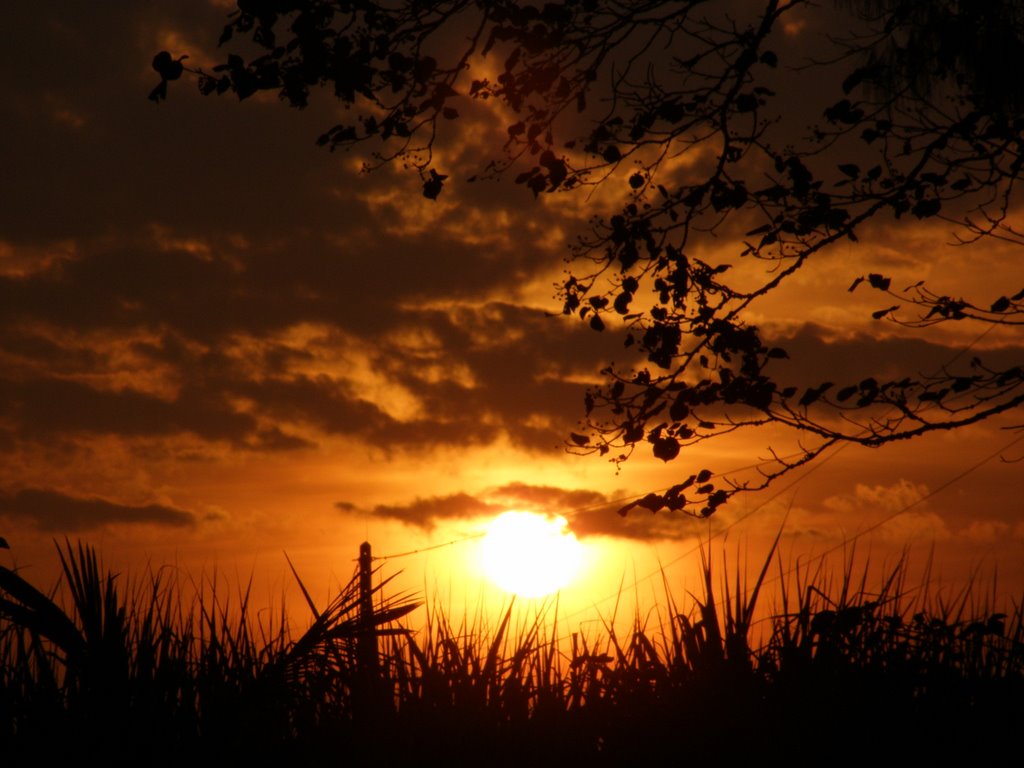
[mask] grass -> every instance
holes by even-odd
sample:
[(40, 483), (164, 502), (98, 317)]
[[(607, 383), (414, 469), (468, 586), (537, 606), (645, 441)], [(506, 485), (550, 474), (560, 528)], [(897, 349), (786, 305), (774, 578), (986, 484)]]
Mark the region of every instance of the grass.
[[(283, 609), (253, 614), (247, 586), (229, 590), (214, 579), (195, 583), (162, 569), (135, 583), (103, 571), (92, 548), (66, 543), (57, 549), (64, 573), (60, 593), (44, 594), (9, 569), (0, 568), (0, 753), (15, 758), (13, 764), (93, 756), (110, 763), (171, 764), (186, 760), (299, 764), (354, 761), (399, 764), (435, 757), (455, 765), (608, 764), (649, 759), (733, 761), (774, 754), (803, 763), (836, 755), (884, 760), (994, 757), (1024, 721), (1024, 634), (1021, 606), (997, 613), (971, 588), (951, 597), (907, 584), (905, 558), (874, 581), (852, 556), (835, 579), (820, 566), (781, 567), (773, 549), (751, 584), (739, 572), (703, 560), (701, 593), (679, 602), (666, 582), (661, 609), (643, 616), (636, 612), (627, 633), (613, 613), (598, 632), (562, 626), (555, 603), (531, 613), (508, 607), (493, 628), (479, 616), (454, 625), (442, 609), (427, 605), (425, 625), (414, 633), (400, 623), (418, 604), (408, 596), (388, 595), (390, 583), (376, 576), (371, 635), (360, 616), (358, 579), (354, 579), (322, 610), (304, 592), (312, 618), (300, 633)], [(764, 606), (769, 581), (776, 587), (772, 605)]]

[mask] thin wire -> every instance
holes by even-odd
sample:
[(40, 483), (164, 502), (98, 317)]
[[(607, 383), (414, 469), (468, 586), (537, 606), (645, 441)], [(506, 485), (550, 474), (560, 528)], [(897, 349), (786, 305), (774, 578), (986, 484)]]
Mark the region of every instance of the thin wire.
[[(936, 496), (989, 462), (1024, 439), (1024, 434), (1020, 434), (1000, 448), (941, 484), (939, 486), (880, 520), (827, 549), (820, 554), (810, 559), (807, 563), (822, 562), (831, 554), (847, 547), (864, 536), (878, 529), (922, 503)], [(660, 575), (669, 567), (699, 551), (704, 546), (702, 542), (694, 548), (680, 555), (659, 569), (635, 581), (628, 589), (636, 589), (640, 584)], [(619, 593), (597, 600), (589, 607), (567, 615), (566, 619), (589, 611), (606, 602), (619, 597)], [(729, 529), (763, 508), (763, 504), (724, 529), (709, 537), (709, 541), (722, 535)], [(776, 582), (796, 571), (797, 565), (765, 580), (765, 584)], [(805, 478), (814, 468), (792, 483), (790, 488)], [(838, 453), (837, 449), (829, 459)]]
[[(977, 464), (954, 477), (897, 512), (828, 550), (821, 555), (821, 559), (885, 524), (920, 503), (936, 495), (1014, 445), (1024, 438), (1023, 434)], [(850, 445), (847, 441), (837, 445), (836, 449), (810, 466), (804, 473), (746, 513), (715, 533), (708, 535), (708, 542), (723, 536), (736, 526), (762, 511), (770, 503), (802, 482), (820, 467), (829, 462)], [(703, 541), (695, 547), (679, 555), (646, 576), (634, 581), (630, 588), (634, 590), (642, 583), (664, 573), (667, 569), (700, 551)], [(995, 324), (989, 326), (963, 348), (957, 351), (941, 368), (947, 367), (973, 348), (995, 329)], [(568, 615), (567, 618), (589, 611), (600, 604), (618, 598), (620, 594), (614, 594), (594, 602), (590, 608), (580, 610)], [(717, 475), (730, 474), (776, 462), (770, 460), (753, 466)]]
[[(578, 518), (583, 514), (590, 511), (596, 511), (617, 505), (623, 502), (636, 501), (644, 497), (644, 493), (607, 499), (603, 501), (571, 508), (565, 511), (563, 516), (570, 522)], [(442, 543), (408, 551), (373, 557), (373, 560), (385, 560), (399, 558), (463, 543), (484, 537), (487, 532), (479, 532)], [(760, 462), (715, 473), (709, 477), (723, 477), (777, 463), (777, 459), (768, 459)], [(804, 452), (796, 452), (780, 457), (784, 459), (802, 456)], [(806, 474), (814, 471), (814, 467), (827, 462), (831, 457), (830, 455), (814, 465)], [(654, 493), (668, 491), (672, 486), (666, 486), (663, 488), (655, 489)], [(729, 527), (736, 524), (745, 517), (734, 522)], [(779, 494), (775, 494), (767, 500), (773, 499)], [(835, 450), (832, 455), (839, 452)], [(846, 446), (842, 445), (839, 450)]]
[[(764, 509), (768, 504), (800, 483), (819, 468), (830, 461), (851, 443), (839, 443), (834, 451), (817, 461), (796, 479), (726, 526), (708, 537), (708, 541), (723, 536), (730, 530)], [(381, 561), (410, 556), (448, 547), (483, 538), (487, 532), (480, 532), (434, 545), (398, 553), (373, 557)], [(585, 512), (598, 510), (625, 502), (637, 501), (648, 494), (640, 493), (573, 508), (566, 511), (565, 518), (569, 521), (577, 519)], [(713, 474), (713, 478), (728, 476), (774, 464), (781, 460), (801, 456), (805, 453), (802, 451)], [(968, 344), (953, 355), (941, 368), (947, 367), (972, 349), (996, 328), (996, 324), (991, 324)], [(636, 583), (645, 581), (699, 551), (699, 546), (680, 555)], [(670, 485), (653, 491), (657, 493), (666, 491), (674, 487)], [(921, 498), (926, 499), (938, 492), (937, 490)], [(598, 602), (605, 602), (612, 598), (604, 598)], [(982, 462), (987, 462), (991, 457)]]
[(480, 532), (461, 538), (421, 548), (398, 553), (380, 556), (374, 556), (372, 560), (388, 560), (417, 554), (447, 547), (484, 537), (486, 532)]

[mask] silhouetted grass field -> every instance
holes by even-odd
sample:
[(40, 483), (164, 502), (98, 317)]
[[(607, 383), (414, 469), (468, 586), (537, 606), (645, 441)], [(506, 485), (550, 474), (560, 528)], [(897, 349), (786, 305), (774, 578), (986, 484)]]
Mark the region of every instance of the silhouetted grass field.
[[(755, 579), (703, 567), (703, 593), (678, 602), (669, 587), (657, 614), (635, 615), (630, 632), (617, 634), (610, 616), (603, 632), (575, 632), (550, 609), (532, 613), (510, 607), (493, 628), (469, 618), (454, 626), (444, 612), (427, 605), (425, 625), (413, 632), (400, 626), (416, 604), (375, 575), (371, 613), (357, 576), (319, 611), (299, 632), (283, 611), (255, 611), (245, 590), (184, 583), (161, 569), (136, 582), (103, 572), (93, 549), (65, 544), (59, 551), (64, 573), (60, 589), (47, 596), (8, 568), (0, 568), (0, 750), (5, 765), (95, 757), (109, 764), (168, 765), (196, 759), (202, 764), (321, 764), (588, 765), (767, 759), (803, 764), (858, 758), (889, 764), (901, 760), (993, 757), (1008, 748), (1018, 761), (1024, 687), (1024, 631), (1019, 603), (1008, 614), (992, 612), (969, 590), (944, 599), (922, 586), (907, 587), (903, 561), (870, 586), (864, 569), (848, 564), (836, 578), (808, 567), (784, 570), (771, 556)], [(777, 575), (780, 587), (769, 602), (764, 582)]]

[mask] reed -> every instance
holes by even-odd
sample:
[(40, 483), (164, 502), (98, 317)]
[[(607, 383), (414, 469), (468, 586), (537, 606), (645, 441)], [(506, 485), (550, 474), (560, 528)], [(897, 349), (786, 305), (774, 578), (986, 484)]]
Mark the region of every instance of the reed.
[(841, 748), (844, 755), (880, 756), (872, 733), (899, 733), (895, 756), (988, 755), (1024, 721), (1024, 628), (1020, 603), (1001, 613), (971, 587), (951, 595), (907, 583), (906, 557), (873, 580), (867, 560), (859, 568), (852, 554), (836, 577), (817, 565), (781, 566), (774, 545), (753, 579), (724, 561), (719, 571), (702, 552), (701, 593), (680, 602), (665, 579), (663, 601), (654, 613), (635, 612), (628, 632), (616, 632), (618, 605), (597, 631), (570, 627), (558, 615), (557, 599), (527, 611), (510, 602), (492, 627), (478, 614), (454, 623), (442, 608), (428, 603), (424, 625), (414, 632), (400, 624), (418, 604), (410, 595), (388, 595), (392, 583), (377, 573), (372, 621), (378, 651), (370, 668), (360, 647), (368, 628), (360, 614), (357, 578), (341, 588), (330, 604), (318, 609), (299, 580), (312, 619), (298, 632), (284, 608), (253, 614), (249, 584), (230, 590), (216, 576), (193, 582), (163, 568), (134, 583), (103, 570), (94, 549), (66, 542), (57, 549), (63, 571), (62, 590), (44, 594), (12, 570), (0, 567), (0, 752), (24, 760), (93, 757), (163, 766), (202, 754), (204, 760), (281, 759), (294, 766), (338, 759), (394, 763), (444, 755), (451, 764), (553, 764), (671, 758), (714, 759), (761, 756), (768, 749), (811, 755)]

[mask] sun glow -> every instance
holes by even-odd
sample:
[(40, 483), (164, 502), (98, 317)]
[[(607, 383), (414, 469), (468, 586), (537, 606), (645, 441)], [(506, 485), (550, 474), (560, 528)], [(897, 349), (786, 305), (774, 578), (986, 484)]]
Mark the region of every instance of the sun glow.
[(569, 583), (578, 572), (583, 558), (583, 547), (567, 528), (565, 517), (550, 517), (530, 512), (509, 511), (500, 515), (490, 523), (479, 550), (481, 568), (499, 588), (522, 597), (538, 597), (553, 593)]

